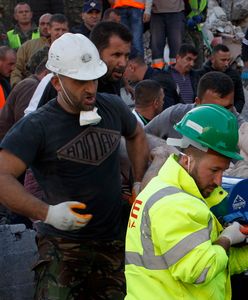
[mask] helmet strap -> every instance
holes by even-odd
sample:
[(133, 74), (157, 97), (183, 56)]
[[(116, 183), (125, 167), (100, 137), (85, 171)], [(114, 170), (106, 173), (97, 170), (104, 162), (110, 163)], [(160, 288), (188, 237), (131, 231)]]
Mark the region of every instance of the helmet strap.
[(69, 102), (72, 107), (74, 107), (73, 101), (71, 99), (66, 91), (60, 78), (59, 74), (56, 74), (56, 76), (57, 76), (62, 89), (68, 101), (67, 102), (64, 98), (63, 94), (61, 92), (60, 95), (61, 97), (64, 102), (67, 103)]

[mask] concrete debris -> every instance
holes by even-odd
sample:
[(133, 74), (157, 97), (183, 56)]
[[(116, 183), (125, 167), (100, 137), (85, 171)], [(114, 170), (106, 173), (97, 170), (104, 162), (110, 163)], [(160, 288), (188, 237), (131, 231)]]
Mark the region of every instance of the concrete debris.
[[(228, 16), (226, 11), (220, 6), (219, 6), (218, 2), (214, 0), (210, 0), (209, 2), (208, 9), (208, 15), (205, 24), (206, 29), (210, 31), (215, 35), (231, 38), (237, 41), (241, 41), (244, 37), (244, 33), (241, 27), (233, 24)], [(231, 9), (230, 5), (224, 7), (229, 8)], [(231, 14), (231, 11), (227, 13)], [(231, 2), (229, 1), (224, 1), (227, 2)]]
[(34, 272), (32, 272), (31, 268), (37, 257), (37, 249), (35, 241), (35, 231), (27, 229), (24, 224), (20, 224), (16, 225), (0, 225), (0, 264), (1, 268), (0, 279), (0, 300), (32, 300), (34, 293)]

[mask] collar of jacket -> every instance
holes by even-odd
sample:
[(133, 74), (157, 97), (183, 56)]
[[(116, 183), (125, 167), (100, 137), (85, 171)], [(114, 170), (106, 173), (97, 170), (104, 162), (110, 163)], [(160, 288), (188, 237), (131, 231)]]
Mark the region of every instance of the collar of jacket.
[[(14, 33), (17, 34), (21, 34), (22, 32), (22, 31), (19, 25), (17, 23), (14, 27)], [(31, 29), (27, 32), (38, 32), (38, 28), (35, 23), (32, 23)]]
[[(204, 65), (204, 69), (208, 71), (217, 71), (217, 70), (213, 68), (212, 63), (209, 59)], [(229, 70), (230, 70), (231, 67), (229, 65), (228, 68), (222, 73), (224, 73)]]
[(210, 208), (215, 205), (219, 203), (226, 197), (228, 193), (221, 187), (217, 187), (211, 194), (208, 198), (204, 198), (201, 194), (194, 180), (178, 162), (178, 156), (175, 154), (171, 154), (170, 156), (160, 170), (158, 175), (165, 183), (170, 185), (175, 186), (187, 193), (193, 196), (203, 200), (207, 205)]

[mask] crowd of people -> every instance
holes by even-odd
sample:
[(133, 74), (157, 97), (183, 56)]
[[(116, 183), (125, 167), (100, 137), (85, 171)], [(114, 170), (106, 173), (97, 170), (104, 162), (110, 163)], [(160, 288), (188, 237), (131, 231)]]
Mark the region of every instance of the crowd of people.
[[(243, 41), (242, 52), (245, 67), (242, 75), (230, 65), (232, 51), (224, 44), (215, 45), (209, 57), (204, 57), (201, 27), (206, 17), (208, 1), (111, 0), (106, 7), (101, 0), (89, 0), (82, 3), (81, 23), (73, 26), (61, 11), (45, 11), (39, 17), (37, 26), (34, 22), (30, 4), (20, 1), (14, 9), (15, 26), (2, 35), (4, 45), (0, 47), (0, 224), (23, 223), (36, 231), (39, 257), (33, 269), (35, 273), (35, 299), (122, 300), (199, 299), (236, 300), (231, 288), (231, 276), (248, 270), (248, 245), (240, 223), (222, 224), (210, 209), (227, 197), (227, 193), (221, 186), (223, 172), (243, 159), (241, 152), (248, 153), (243, 140), (239, 141), (239, 130), (246, 128), (247, 122), (241, 115), (245, 100), (242, 80), (246, 74), (248, 51), (247, 34)], [(149, 22), (151, 40), (150, 47), (152, 59), (149, 64), (142, 34)], [(164, 50), (166, 42), (169, 48), (169, 61), (164, 60)]]

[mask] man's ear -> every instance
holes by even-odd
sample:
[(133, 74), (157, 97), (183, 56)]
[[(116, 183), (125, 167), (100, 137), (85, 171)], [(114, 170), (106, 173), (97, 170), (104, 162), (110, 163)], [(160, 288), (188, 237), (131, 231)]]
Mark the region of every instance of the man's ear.
[(134, 72), (136, 70), (136, 66), (134, 62), (130, 61), (129, 62), (129, 66), (128, 66), (130, 70), (130, 71)]
[(196, 105), (200, 105), (201, 103), (201, 101), (199, 97), (196, 97), (195, 99), (195, 103)]
[(62, 90), (61, 85), (59, 81), (59, 79), (57, 75), (55, 75), (51, 78), (51, 82), (53, 86), (56, 90), (58, 92), (60, 92)]
[(188, 155), (180, 155), (179, 163), (186, 171), (188, 168), (189, 159), (190, 159)]

